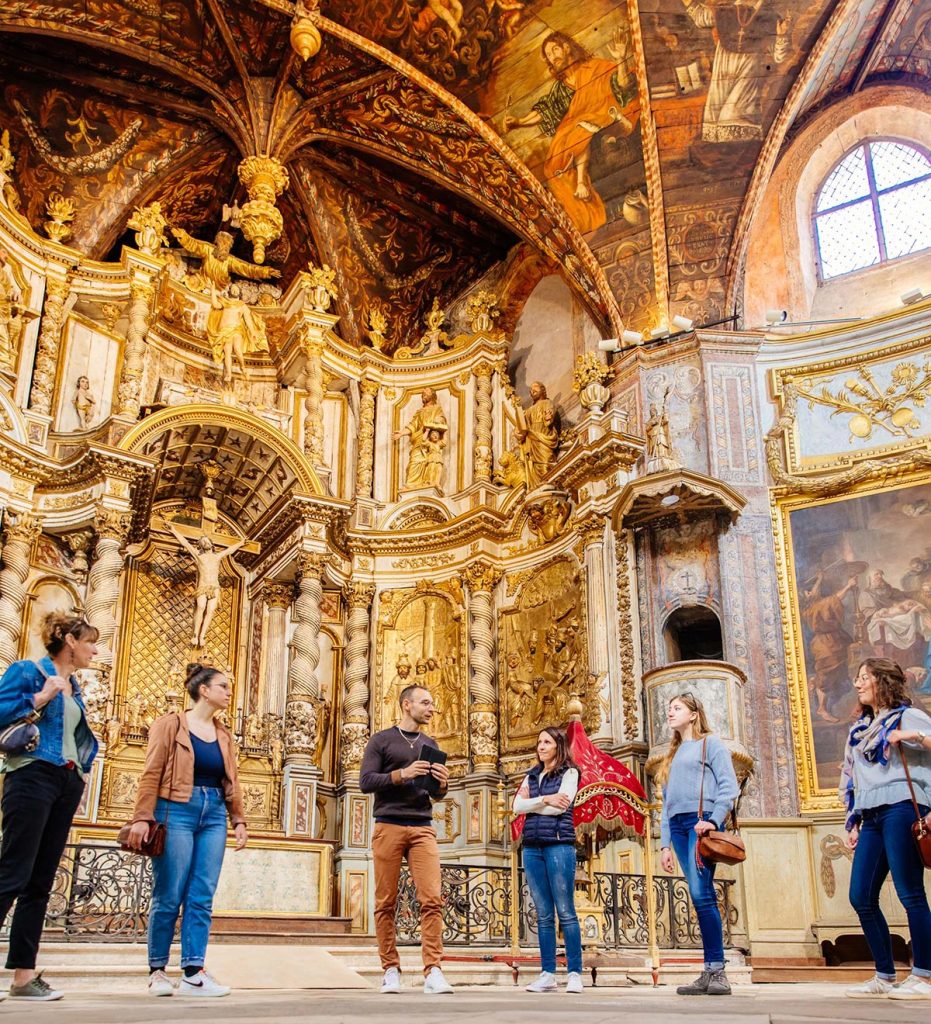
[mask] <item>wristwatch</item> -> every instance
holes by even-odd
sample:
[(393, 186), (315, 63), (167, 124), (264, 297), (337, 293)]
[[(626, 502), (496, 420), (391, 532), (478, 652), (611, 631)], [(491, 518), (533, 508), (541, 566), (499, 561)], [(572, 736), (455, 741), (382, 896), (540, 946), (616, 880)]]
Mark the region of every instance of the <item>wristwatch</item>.
[(917, 739), (919, 743), (923, 743), (927, 737), (928, 734), (920, 730), (915, 730), (916, 732)]

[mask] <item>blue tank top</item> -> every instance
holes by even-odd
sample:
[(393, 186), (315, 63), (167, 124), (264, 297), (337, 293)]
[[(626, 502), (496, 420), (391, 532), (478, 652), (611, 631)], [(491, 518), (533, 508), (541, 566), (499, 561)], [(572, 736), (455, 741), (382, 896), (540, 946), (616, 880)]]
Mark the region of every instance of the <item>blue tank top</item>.
[(193, 786), (200, 787), (223, 788), (224, 781), (226, 774), (223, 759), (218, 740), (207, 742), (190, 733), (194, 755), (194, 773)]

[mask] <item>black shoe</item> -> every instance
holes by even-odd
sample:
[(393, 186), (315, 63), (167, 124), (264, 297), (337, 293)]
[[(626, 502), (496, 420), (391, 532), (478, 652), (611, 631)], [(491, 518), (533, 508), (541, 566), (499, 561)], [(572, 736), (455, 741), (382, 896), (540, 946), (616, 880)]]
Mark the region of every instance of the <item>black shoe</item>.
[(731, 995), (731, 987), (725, 973), (724, 968), (711, 973), (710, 980), (707, 985), (707, 994), (711, 996), (718, 995)]
[(700, 995), (705, 995), (709, 993), (709, 985), (713, 975), (713, 972), (705, 970), (695, 981), (688, 985), (680, 986), (676, 989), (677, 994), (689, 996)]

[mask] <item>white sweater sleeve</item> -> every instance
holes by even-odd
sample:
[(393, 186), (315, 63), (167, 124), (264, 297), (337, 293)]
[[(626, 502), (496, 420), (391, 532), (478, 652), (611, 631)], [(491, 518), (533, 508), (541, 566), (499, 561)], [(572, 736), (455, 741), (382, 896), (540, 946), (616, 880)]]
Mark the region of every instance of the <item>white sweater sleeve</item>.
[[(564, 812), (558, 808), (543, 803), (543, 797), (531, 798), (529, 794), (529, 789), (526, 778), (514, 798), (513, 809), (516, 814), (535, 813), (546, 815), (558, 815)], [(573, 768), (565, 771), (558, 793), (567, 795), (571, 803), (575, 797), (578, 790), (579, 774), (577, 770)]]

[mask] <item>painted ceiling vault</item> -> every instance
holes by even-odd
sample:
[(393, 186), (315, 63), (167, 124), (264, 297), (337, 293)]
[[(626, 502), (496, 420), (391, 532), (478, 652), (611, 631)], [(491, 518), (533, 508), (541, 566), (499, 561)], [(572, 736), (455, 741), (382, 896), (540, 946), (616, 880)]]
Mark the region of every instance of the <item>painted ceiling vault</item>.
[[(99, 259), (117, 258), (134, 207), (158, 200), (171, 223), (198, 237), (213, 237), (225, 206), (247, 201), (235, 168), (248, 155), (273, 156), (288, 169), (289, 185), (278, 201), (285, 229), (266, 257), (286, 278), (312, 261), (336, 268), (342, 333), (362, 345), (369, 312), (378, 306), (388, 317), (392, 347), (416, 337), (435, 298), (446, 309), (491, 272), (515, 290), (502, 301), (523, 302), (538, 277), (559, 271), (605, 332), (657, 327), (679, 312), (704, 325), (732, 315), (748, 213), (791, 134), (809, 113), (852, 91), (895, 79), (927, 87), (931, 72), (931, 4), (897, 0), (400, 0), (306, 0), (300, 6), (322, 34), (320, 52), (302, 61), (289, 42), (296, 4), (286, 0), (0, 0), (0, 127), (9, 130), (27, 218), (39, 228), (48, 194), (60, 192), (77, 203), (71, 244)], [(518, 255), (528, 269), (514, 272)]]

